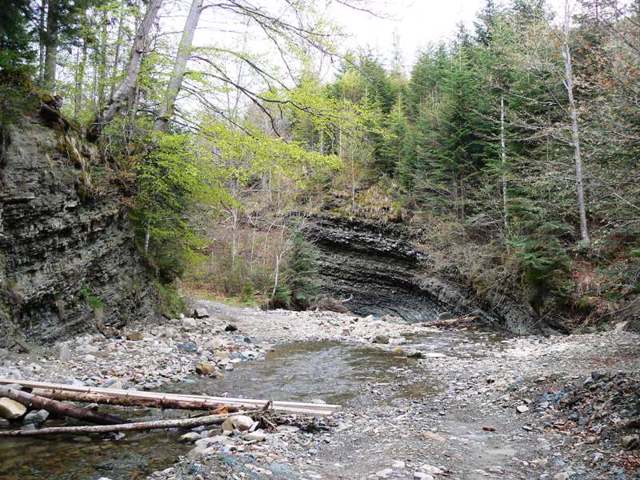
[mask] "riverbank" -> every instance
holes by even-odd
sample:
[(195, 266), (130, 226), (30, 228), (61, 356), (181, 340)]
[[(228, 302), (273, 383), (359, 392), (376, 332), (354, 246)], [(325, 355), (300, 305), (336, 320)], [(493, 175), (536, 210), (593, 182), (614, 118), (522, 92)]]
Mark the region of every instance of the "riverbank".
[[(633, 386), (640, 363), (640, 338), (626, 332), (567, 336), (502, 338), (497, 335), (463, 330), (439, 330), (423, 324), (407, 325), (391, 317), (383, 319), (363, 318), (328, 312), (270, 312), (232, 307), (212, 302), (199, 302), (194, 306), (208, 310), (209, 318), (172, 320), (161, 326), (139, 324), (129, 329), (122, 340), (86, 335), (43, 351), (40, 358), (3, 354), (0, 375), (4, 376), (153, 389), (168, 383), (191, 389), (218, 389), (207, 393), (247, 396), (263, 392), (262, 398), (342, 402), (345, 408), (331, 419), (288, 427), (249, 442), (239, 436), (205, 441), (184, 450), (180, 462), (149, 477), (154, 479), (217, 478), (446, 478), (538, 478), (563, 479), (636, 478), (637, 453), (622, 441), (638, 431), (624, 428), (624, 421), (640, 417), (631, 404), (613, 400)], [(563, 400), (576, 393), (587, 404), (592, 391), (583, 386), (594, 381), (598, 411), (611, 423), (604, 429), (586, 407), (563, 404)], [(209, 362), (213, 368), (211, 377), (196, 376), (195, 369), (200, 362)], [(613, 376), (621, 370), (625, 378)]]

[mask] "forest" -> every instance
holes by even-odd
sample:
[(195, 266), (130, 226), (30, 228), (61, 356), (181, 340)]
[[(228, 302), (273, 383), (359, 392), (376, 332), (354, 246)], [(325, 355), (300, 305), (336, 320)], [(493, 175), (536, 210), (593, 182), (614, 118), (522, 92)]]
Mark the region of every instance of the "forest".
[[(316, 297), (314, 247), (300, 235), (308, 218), (319, 213), (407, 225), (430, 256), (433, 270), (473, 290), (479, 298), (498, 292), (530, 304), (540, 318), (559, 318), (566, 326), (593, 325), (636, 310), (640, 284), (640, 196), (638, 86), (640, 43), (640, 3), (611, 0), (566, 1), (566, 11), (556, 12), (542, 0), (515, 0), (504, 5), (488, 0), (470, 29), (461, 25), (454, 37), (418, 52), (408, 67), (397, 49), (340, 51), (342, 31), (325, 16), (317, 1), (249, 2), (244, 0), (175, 2), (166, 1), (14, 0), (1, 12), (0, 37), (3, 116), (10, 116), (25, 89), (57, 105), (71, 128), (97, 145), (105, 162), (86, 166), (87, 196), (99, 196), (104, 185), (118, 183), (136, 230), (136, 243), (152, 269), (169, 308), (179, 308), (176, 287), (243, 303), (308, 308)], [(211, 42), (193, 43), (200, 22), (210, 23), (209, 14), (218, 19), (221, 31), (211, 34)], [(367, 2), (340, 2), (371, 16)]]

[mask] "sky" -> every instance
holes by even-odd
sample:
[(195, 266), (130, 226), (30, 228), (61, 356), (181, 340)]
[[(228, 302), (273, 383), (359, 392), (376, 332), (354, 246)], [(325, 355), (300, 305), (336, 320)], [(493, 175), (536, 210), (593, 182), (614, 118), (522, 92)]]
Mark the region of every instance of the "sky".
[[(345, 32), (350, 34), (349, 44), (353, 46), (368, 47), (375, 51), (388, 53), (396, 35), (405, 65), (412, 65), (418, 51), (429, 44), (452, 38), (457, 29), (457, 25), (461, 22), (473, 29), (473, 20), (485, 4), (487, 0), (369, 0), (370, 8), (377, 12), (383, 12), (385, 18), (379, 18), (344, 7), (334, 6), (330, 12), (335, 21), (343, 27)], [(564, 4), (564, 0), (549, 0), (549, 4), (558, 12)]]

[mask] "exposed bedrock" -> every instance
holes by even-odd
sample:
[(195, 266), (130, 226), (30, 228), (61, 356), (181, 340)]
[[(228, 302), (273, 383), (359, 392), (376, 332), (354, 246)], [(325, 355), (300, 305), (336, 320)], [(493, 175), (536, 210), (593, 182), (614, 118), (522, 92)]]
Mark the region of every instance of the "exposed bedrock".
[(344, 306), (354, 313), (365, 315), (396, 315), (408, 321), (432, 321), (448, 315), (473, 314), (481, 320), (517, 333), (524, 333), (535, 329), (535, 315), (531, 309), (503, 297), (477, 299), (469, 289), (454, 284), (431, 273), (428, 254), (417, 249), (412, 242), (408, 230), (401, 225), (348, 219), (340, 217), (320, 216), (312, 219), (306, 227), (306, 236), (318, 247), (322, 293), (345, 301)]
[(78, 332), (123, 325), (130, 318), (153, 314), (154, 294), (143, 265), (134, 247), (131, 228), (117, 188), (107, 181), (97, 190), (95, 177), (101, 174), (101, 162), (91, 147), (43, 124), (38, 116), (22, 118), (1, 128), (2, 148), (0, 152), (0, 345), (9, 346), (18, 336), (28, 341), (47, 342)]

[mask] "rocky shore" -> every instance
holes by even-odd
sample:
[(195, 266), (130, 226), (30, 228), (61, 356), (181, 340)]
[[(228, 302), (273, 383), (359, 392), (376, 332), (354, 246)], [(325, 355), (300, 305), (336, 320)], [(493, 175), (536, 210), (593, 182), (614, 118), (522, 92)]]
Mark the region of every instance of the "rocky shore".
[[(259, 374), (286, 394), (311, 395), (321, 392), (317, 401), (338, 399), (345, 407), (331, 418), (315, 419), (296, 417), (250, 418), (245, 424), (186, 432), (181, 441), (189, 446), (176, 464), (149, 476), (155, 480), (252, 478), (313, 479), (364, 478), (422, 479), (441, 478), (470, 479), (500, 478), (529, 479), (634, 479), (638, 473), (638, 380), (640, 345), (638, 336), (624, 332), (568, 336), (506, 338), (461, 327), (441, 330), (425, 324), (406, 324), (393, 317), (375, 318), (325, 312), (262, 311), (199, 301), (194, 306), (203, 318), (184, 317), (158, 325), (134, 325), (120, 338), (105, 338), (99, 335), (81, 336), (42, 352), (39, 357), (1, 353), (0, 376), (154, 390), (198, 378), (225, 378), (228, 391), (215, 393), (239, 396)], [(297, 343), (315, 347), (286, 350), (282, 346)]]

